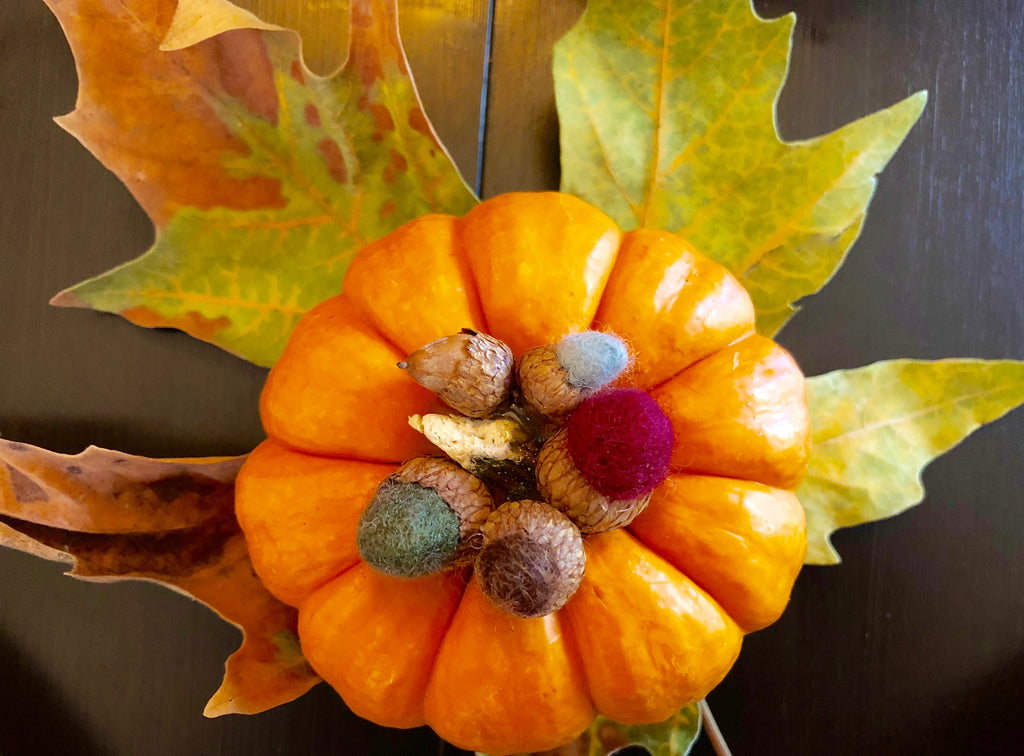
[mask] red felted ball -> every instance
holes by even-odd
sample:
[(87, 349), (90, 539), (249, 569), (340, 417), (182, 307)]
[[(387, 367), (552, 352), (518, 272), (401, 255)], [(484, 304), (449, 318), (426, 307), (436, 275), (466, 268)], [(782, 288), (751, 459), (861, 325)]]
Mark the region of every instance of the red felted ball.
[(611, 499), (630, 499), (650, 493), (664, 480), (669, 468), (674, 436), (670, 421), (653, 398), (645, 392), (635, 389), (614, 389), (599, 393), (583, 401), (568, 419), (567, 426), (567, 446), (573, 463), (594, 489)]

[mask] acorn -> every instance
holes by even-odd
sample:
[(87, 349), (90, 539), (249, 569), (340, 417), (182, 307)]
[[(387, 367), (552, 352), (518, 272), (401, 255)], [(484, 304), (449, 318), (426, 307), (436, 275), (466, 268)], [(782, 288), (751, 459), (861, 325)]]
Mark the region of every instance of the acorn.
[(496, 606), (513, 615), (523, 618), (541, 617), (561, 608), (577, 590), (584, 573), (586, 557), (580, 532), (568, 518), (543, 502), (530, 500), (508, 502), (492, 512), (483, 527), (483, 546), (475, 560), (475, 576), (482, 590)]
[(382, 482), (361, 517), (357, 531), (357, 548), (362, 559), (380, 572), (397, 577), (414, 578), (471, 563), (482, 542), (480, 530), (493, 508), (492, 498), (484, 483), (452, 461), (440, 458), (422, 457), (409, 460)]
[(583, 399), (593, 394), (616, 379), (629, 364), (629, 354), (625, 343), (615, 334), (596, 331), (587, 331), (566, 336), (557, 344), (536, 347), (523, 354), (518, 367), (518, 379), (524, 399), (544, 416), (554, 419), (564, 416), (576, 408)]
[(602, 392), (584, 400), (568, 419), (565, 425), (545, 442), (538, 456), (536, 471), (539, 490), (551, 505), (568, 516), (583, 533), (598, 533), (627, 525), (647, 507), (652, 492), (667, 477), (674, 439), (671, 423), (654, 399), (644, 392), (636, 389), (614, 389)]
[(510, 401), (515, 362), (511, 349), (503, 342), (488, 335), (469, 329), (464, 329), (459, 333), (438, 339), (410, 354), (405, 361), (398, 363), (419, 384), (436, 393), (449, 407), (469, 417), (480, 418), (488, 416)]

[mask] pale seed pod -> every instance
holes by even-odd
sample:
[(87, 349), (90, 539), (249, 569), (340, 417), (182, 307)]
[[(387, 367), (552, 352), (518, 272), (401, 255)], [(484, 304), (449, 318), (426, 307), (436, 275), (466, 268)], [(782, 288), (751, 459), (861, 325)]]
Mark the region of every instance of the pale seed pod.
[(415, 381), (437, 394), (451, 408), (470, 417), (485, 417), (510, 400), (514, 367), (514, 357), (509, 347), (497, 339), (470, 329), (464, 329), (460, 333), (438, 339), (412, 353), (399, 367), (404, 368)]
[(361, 517), (357, 532), (357, 545), (361, 558), (379, 571), (397, 577), (420, 577), (441, 570), (470, 564), (482, 542), (481, 529), (493, 507), (492, 497), (484, 483), (448, 459), (424, 457), (410, 460), (383, 481)]
[(629, 354), (625, 344), (614, 334), (596, 331), (587, 331), (568, 335), (556, 344), (537, 347), (527, 351), (521, 359), (518, 368), (519, 385), (525, 400), (547, 418), (556, 419), (568, 414), (583, 400), (613, 381), (628, 366)]
[(568, 431), (564, 427), (548, 439), (538, 455), (536, 471), (539, 490), (550, 505), (562, 512), (584, 533), (598, 533), (626, 526), (645, 509), (650, 499), (650, 492), (628, 499), (614, 499), (599, 492), (590, 484), (574, 463), (568, 448)]
[(577, 590), (584, 574), (586, 557), (580, 532), (568, 518), (543, 502), (528, 500), (508, 502), (492, 512), (483, 528), (483, 546), (476, 558), (475, 573), (482, 590), (496, 606), (509, 613), (522, 618), (541, 617), (561, 608)]

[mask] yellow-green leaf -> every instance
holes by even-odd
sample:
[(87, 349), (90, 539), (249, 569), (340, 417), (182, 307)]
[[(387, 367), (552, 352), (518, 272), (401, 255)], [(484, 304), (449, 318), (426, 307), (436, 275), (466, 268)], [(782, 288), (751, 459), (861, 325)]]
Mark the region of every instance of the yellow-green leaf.
[(156, 242), (144, 256), (58, 294), (53, 303), (116, 312), (143, 326), (179, 328), (261, 365), (274, 363), (298, 318), (311, 307), (339, 291), (348, 262), (362, 245), (427, 212), (464, 213), (476, 202), (440, 144), (421, 107), (398, 36), (396, 0), (350, 0), (352, 29), (348, 63), (333, 77), (318, 77), (304, 65), (297, 35), (263, 22), (220, 0), (70, 0), (47, 0), (66, 32), (78, 65), (80, 89), (76, 111), (58, 120), (124, 181), (157, 226)]
[(791, 303), (820, 289), (838, 268), (858, 234), (879, 173), (916, 122), (928, 97), (923, 92), (820, 138), (797, 142), (781, 142), (775, 120), (775, 101), (786, 77), (794, 18), (792, 14), (770, 22), (758, 18), (749, 0), (656, 0), (634, 4), (614, 0), (590, 0), (578, 25), (556, 46), (554, 71), (561, 132), (562, 188), (606, 210), (623, 228), (652, 227), (676, 231), (741, 277), (753, 296), (762, 334), (774, 335), (796, 310)]
[(1024, 362), (954, 359), (931, 362), (907, 360), (881, 362), (858, 369), (837, 371), (808, 379), (813, 435), (813, 449), (807, 478), (797, 493), (808, 517), (808, 564), (835, 564), (841, 560), (828, 538), (835, 530), (892, 516), (920, 502), (924, 494), (919, 472), (933, 459), (947, 451), (980, 426), (994, 420), (1024, 402)]

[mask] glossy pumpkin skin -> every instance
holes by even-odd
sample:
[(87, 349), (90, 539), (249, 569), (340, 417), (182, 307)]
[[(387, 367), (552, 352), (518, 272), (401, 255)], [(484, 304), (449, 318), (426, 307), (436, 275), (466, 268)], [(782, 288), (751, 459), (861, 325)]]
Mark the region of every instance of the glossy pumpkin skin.
[[(257, 571), (274, 595), (300, 609), (300, 640), (311, 664), (361, 716), (391, 727), (428, 725), (456, 746), (495, 755), (549, 749), (577, 737), (599, 712), (623, 723), (654, 723), (707, 694), (725, 675), (737, 656), (743, 634), (773, 623), (784, 609), (806, 550), (804, 513), (792, 492), (805, 473), (810, 427), (803, 376), (787, 352), (755, 332), (751, 299), (731, 274), (670, 233), (642, 229), (623, 234), (606, 215), (568, 194), (504, 194), (481, 204), (463, 218), (423, 216), (363, 250), (351, 264), (343, 292), (303, 318), (265, 385), (260, 412), (270, 438), (250, 456), (238, 479), (237, 510)], [(671, 419), (675, 433), (671, 475), (655, 492), (646, 511), (626, 529), (586, 537), (587, 569), (581, 588), (564, 608), (543, 618), (521, 619), (502, 613), (485, 598), (471, 574), (459, 571), (409, 581), (377, 574), (357, 557), (354, 527), (376, 484), (407, 458), (432, 449), (405, 421), (410, 414), (446, 410), (394, 364), (420, 345), (470, 326), (505, 340), (518, 356), (530, 348), (588, 328), (611, 331), (625, 340), (635, 359), (618, 384), (648, 389)]]

